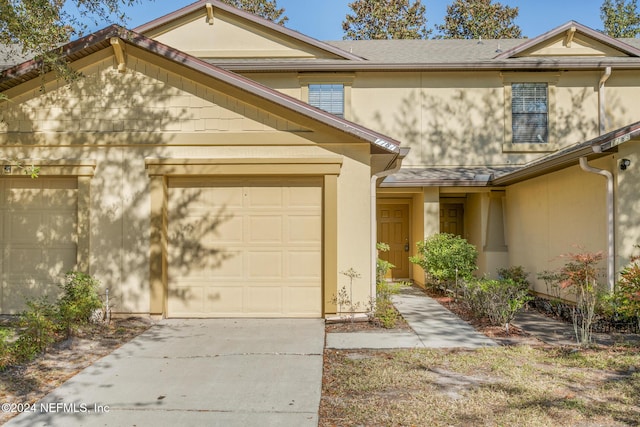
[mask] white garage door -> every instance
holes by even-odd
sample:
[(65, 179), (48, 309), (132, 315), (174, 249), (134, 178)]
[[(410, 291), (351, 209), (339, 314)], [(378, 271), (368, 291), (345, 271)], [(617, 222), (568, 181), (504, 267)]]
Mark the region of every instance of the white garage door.
[(306, 178), (277, 178), (225, 179), (181, 178), (169, 180), (169, 207), (168, 244), (169, 264), (168, 315), (172, 317), (321, 317), (322, 180)]
[(65, 273), (75, 268), (77, 248), (77, 180), (64, 178), (47, 178), (41, 177), (36, 179), (24, 178), (0, 178), (0, 242), (2, 253), (2, 261), (0, 265), (1, 292), (0, 297), (2, 313), (15, 313), (24, 309), (25, 298), (35, 298), (41, 295), (57, 295)]

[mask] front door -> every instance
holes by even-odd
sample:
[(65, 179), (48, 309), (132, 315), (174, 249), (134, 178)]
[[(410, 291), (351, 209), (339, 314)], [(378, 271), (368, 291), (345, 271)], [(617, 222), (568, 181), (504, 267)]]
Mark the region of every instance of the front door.
[(440, 205), (440, 233), (447, 233), (460, 236), (460, 237), (464, 238), (464, 211), (462, 203), (445, 203)]
[(409, 279), (409, 257), (410, 253), (409, 226), (409, 204), (380, 204), (377, 209), (378, 224), (377, 237), (378, 242), (387, 243), (390, 247), (390, 251), (378, 253), (381, 258), (386, 260), (396, 266), (391, 271), (391, 275), (393, 279)]

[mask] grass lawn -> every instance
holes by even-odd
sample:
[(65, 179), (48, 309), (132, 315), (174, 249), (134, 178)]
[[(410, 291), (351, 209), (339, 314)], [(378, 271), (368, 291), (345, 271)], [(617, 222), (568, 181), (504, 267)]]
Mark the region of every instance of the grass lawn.
[(488, 348), (474, 351), (462, 350), (345, 351), (325, 350), (323, 388), (320, 412), (320, 426), (636, 426), (640, 425), (640, 347), (621, 347), (590, 349), (557, 348), (523, 345), (517, 346)]

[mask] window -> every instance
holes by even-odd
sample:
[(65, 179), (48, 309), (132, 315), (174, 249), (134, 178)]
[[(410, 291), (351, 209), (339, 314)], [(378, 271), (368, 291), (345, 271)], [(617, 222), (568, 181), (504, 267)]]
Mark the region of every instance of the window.
[(309, 84), (308, 88), (309, 92), (308, 98), (311, 105), (336, 115), (340, 117), (344, 117), (344, 84)]
[(548, 143), (549, 130), (548, 123), (548, 85), (545, 83), (512, 83), (512, 142), (515, 144), (533, 144)]
[(500, 74), (503, 83), (504, 117), (504, 134), (502, 148), (502, 153), (547, 153), (556, 151), (559, 147), (558, 143), (556, 110), (557, 106), (556, 98), (560, 73), (538, 72), (518, 72), (504, 72)]

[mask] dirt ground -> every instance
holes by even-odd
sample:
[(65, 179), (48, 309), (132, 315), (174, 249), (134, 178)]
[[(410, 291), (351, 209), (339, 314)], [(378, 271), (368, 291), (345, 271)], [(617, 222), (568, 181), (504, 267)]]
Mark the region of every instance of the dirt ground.
[[(150, 319), (138, 317), (114, 318), (109, 325), (94, 325), (79, 331), (77, 335), (53, 345), (45, 354), (33, 361), (22, 365), (10, 367), (0, 373), (0, 403), (34, 403), (77, 373), (97, 360), (107, 355), (122, 345), (148, 329), (153, 324)], [(17, 414), (0, 412), (0, 424), (4, 423)]]

